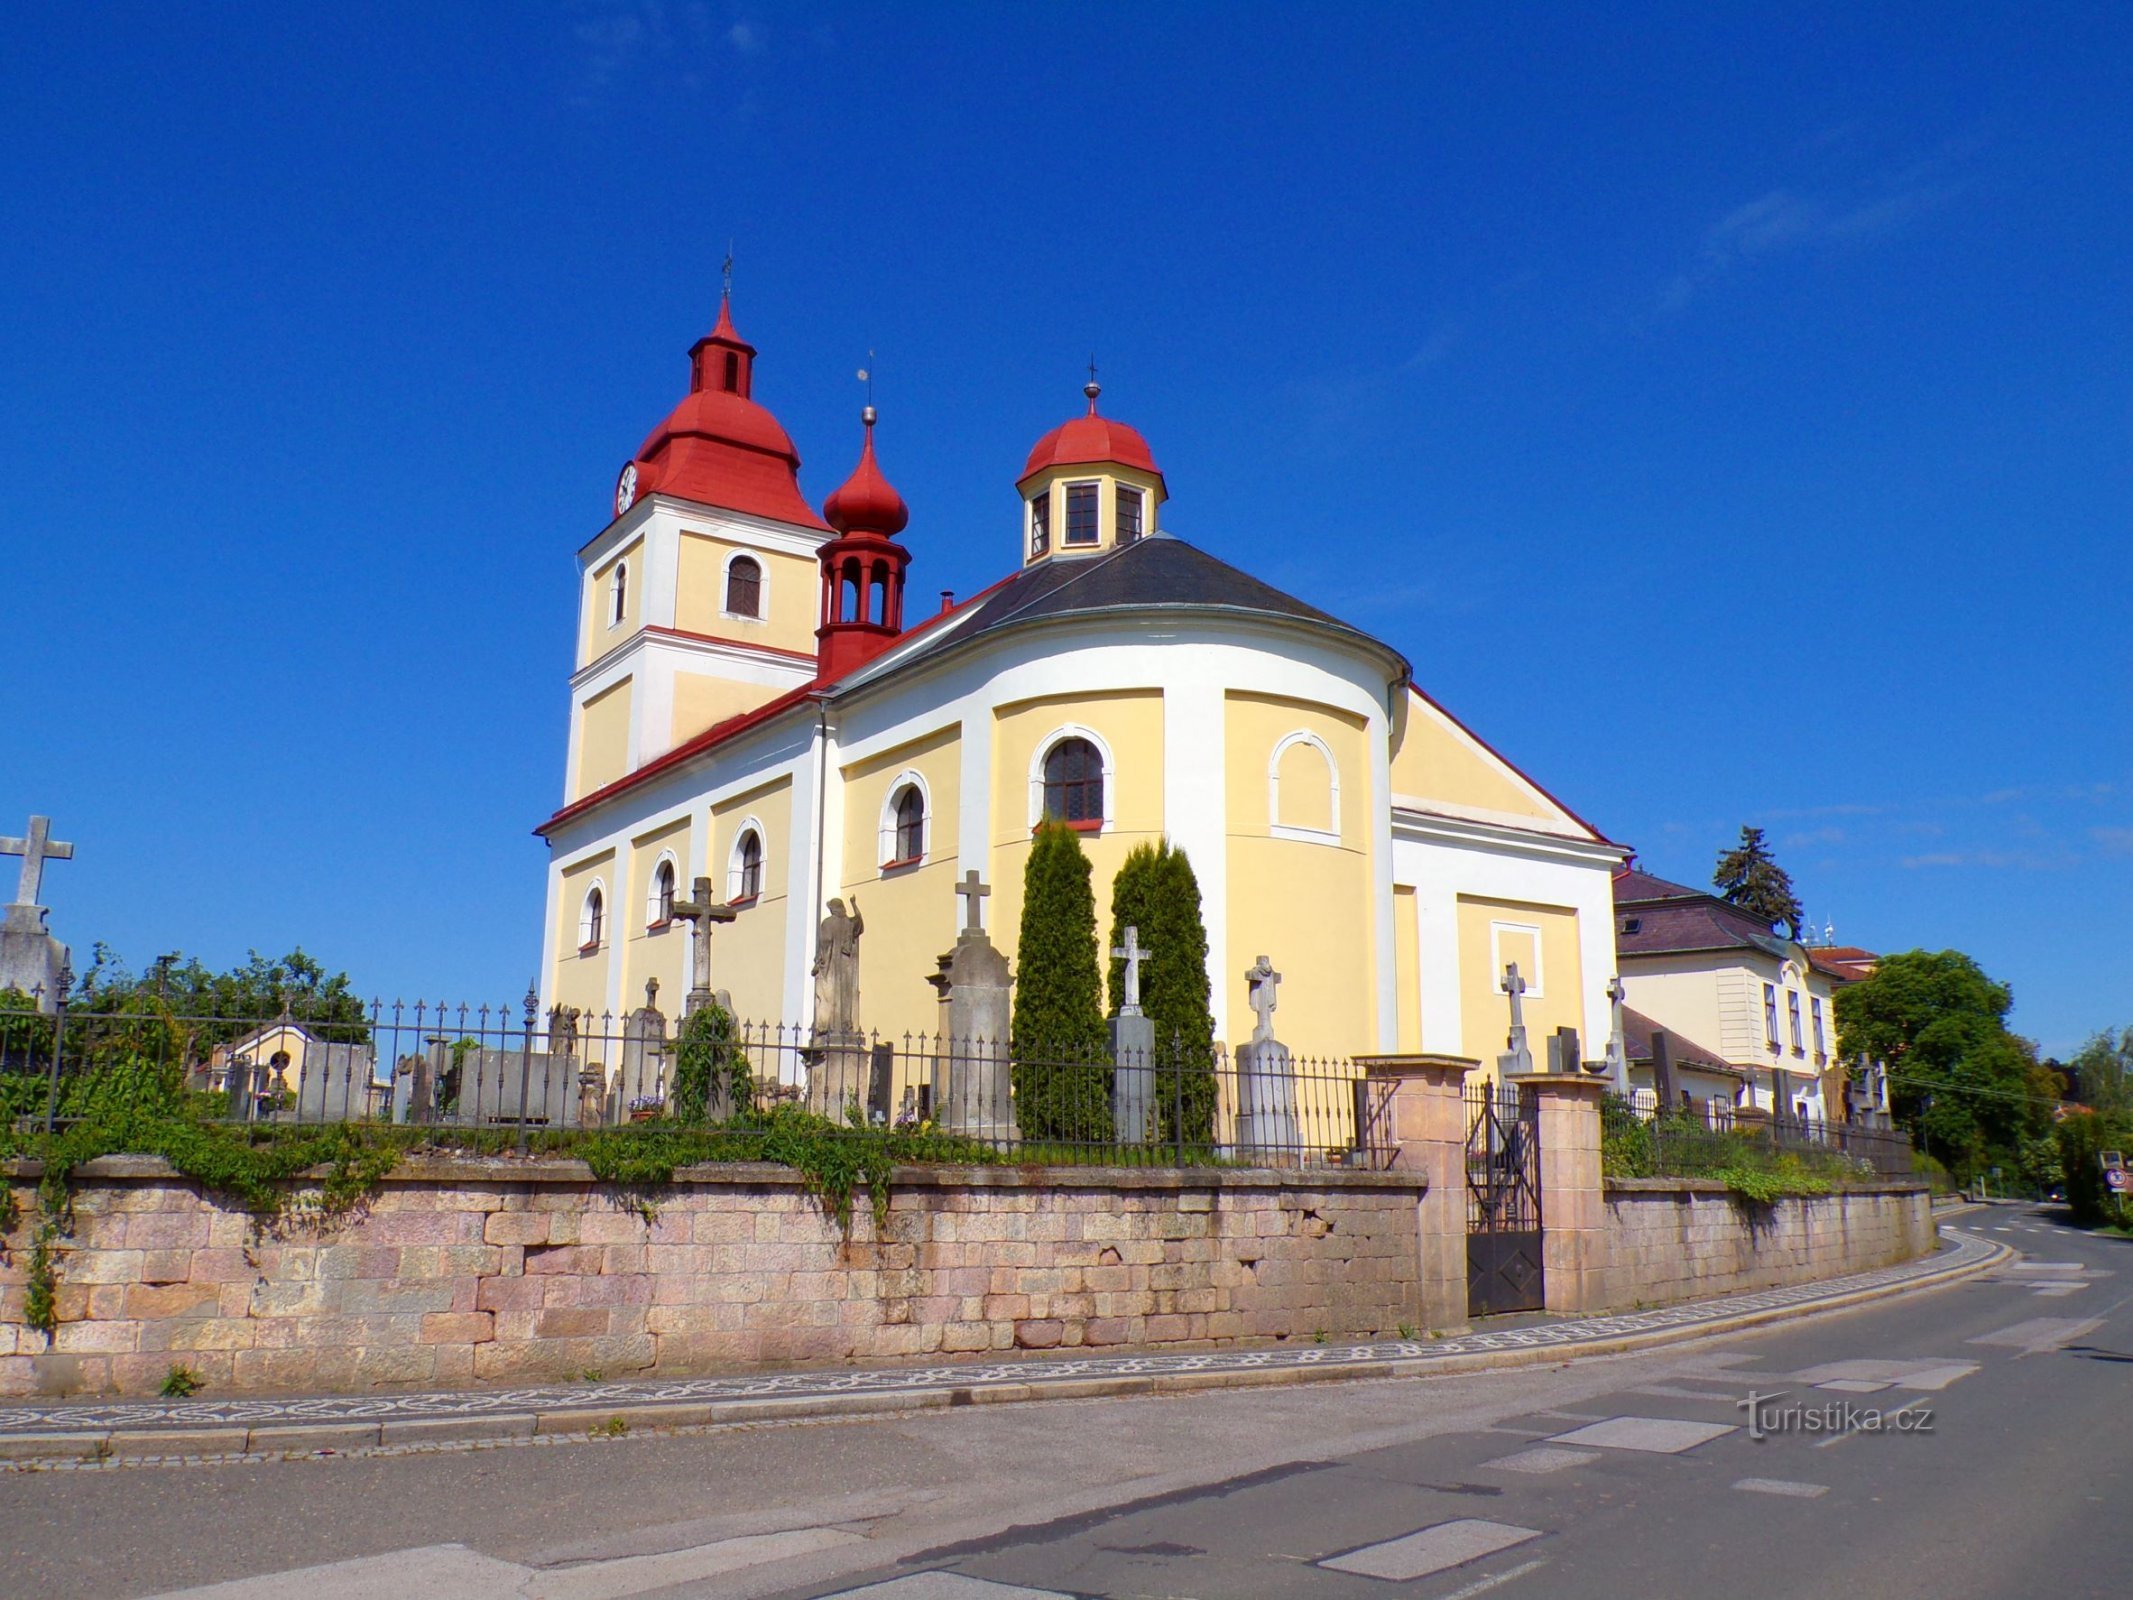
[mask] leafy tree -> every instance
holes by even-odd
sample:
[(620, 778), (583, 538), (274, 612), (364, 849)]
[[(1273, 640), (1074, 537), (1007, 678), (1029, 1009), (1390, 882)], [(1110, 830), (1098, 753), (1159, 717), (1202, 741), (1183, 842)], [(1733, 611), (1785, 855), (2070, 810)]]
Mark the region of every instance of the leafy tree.
[(1961, 952), (1915, 950), (1883, 958), (1870, 978), (1839, 991), (1835, 1000), (1839, 1051), (1848, 1057), (1862, 1055), (1889, 1062), (1892, 1110), (1921, 1146), (1966, 1179), (1990, 1165), (2020, 1168), (2024, 1142), (2048, 1131), (2058, 1078), (2038, 1061), (2033, 1046), (2005, 1028), (2013, 995)]
[[(672, 1079), (668, 1115), (686, 1123), (703, 1124), (716, 1110), (723, 1118), (752, 1108), (750, 1065), (741, 1044), (738, 1027), (731, 1014), (715, 1003), (701, 1007), (686, 1018), (677, 1033), (676, 1065)], [(841, 1117), (844, 1108), (834, 1108)]]
[(1090, 863), (1072, 829), (1048, 821), (1038, 828), (1026, 865), (1012, 1020), (1013, 1084), (1017, 1117), (1024, 1138), (1106, 1143), (1111, 1140), (1110, 1071), (1095, 934), (1096, 925)]
[(2133, 1152), (2133, 1113), (2080, 1111), (2067, 1116), (2054, 1130), (2069, 1206), (2076, 1222), (2086, 1225), (2109, 1221), (2124, 1224), (2131, 1209), (2125, 1200), (2110, 1193), (2105, 1182), (2101, 1157), (2105, 1151)]
[(1791, 939), (1800, 939), (1803, 910), (1787, 873), (1774, 862), (1762, 829), (1743, 825), (1739, 846), (1720, 855), (1712, 881), (1726, 901), (1750, 912), (1774, 928), (1782, 925)]
[(2070, 1096), (2089, 1108), (2106, 1111), (2133, 1110), (2133, 1025), (2121, 1030), (2106, 1029), (2089, 1039), (2065, 1067), (2072, 1079)]
[[(1211, 1144), (1216, 1093), (1212, 1016), (1207, 965), (1208, 946), (1197, 879), (1186, 852), (1165, 842), (1135, 846), (1113, 881), (1110, 951), (1121, 947), (1129, 924), (1153, 955), (1142, 964), (1141, 1007), (1154, 1026), (1158, 1138), (1165, 1143)], [(1113, 1013), (1123, 1004), (1124, 962), (1114, 956), (1110, 961), (1109, 984)]]

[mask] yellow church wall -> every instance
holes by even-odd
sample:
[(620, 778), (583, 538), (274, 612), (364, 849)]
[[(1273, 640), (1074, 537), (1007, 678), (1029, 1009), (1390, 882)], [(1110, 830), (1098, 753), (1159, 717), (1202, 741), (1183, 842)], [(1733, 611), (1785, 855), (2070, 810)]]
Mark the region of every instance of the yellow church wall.
[(1410, 692), (1403, 734), (1391, 757), (1391, 781), (1393, 794), (1545, 820), (1560, 820), (1564, 814), (1500, 764), (1476, 748), (1430, 704)]
[[(954, 940), (960, 904), (952, 892), (958, 869), (961, 759), (960, 723), (921, 740), (844, 767), (844, 872), (839, 893), (858, 906), (870, 929), (859, 945), (862, 1018), (867, 1028), (888, 1037), (936, 1030), (939, 998), (925, 979), (934, 969), (933, 956), (948, 951)], [(882, 811), (898, 779), (908, 771), (920, 774), (929, 797), (923, 864), (883, 870)]]
[[(608, 1007), (608, 971), (614, 952), (618, 900), (614, 851), (605, 851), (563, 870), (555, 907), (557, 966), (550, 1004), (574, 1006), (596, 1020)], [(601, 947), (590, 955), (579, 953), (579, 920), (584, 896), (596, 879), (602, 884), (606, 898), (607, 936)]]
[(1493, 1076), (1495, 1057), (1504, 1049), (1509, 1027), (1508, 999), (1498, 987), (1505, 963), (1516, 962), (1529, 986), (1523, 1007), (1529, 1045), (1537, 1067), (1546, 1069), (1546, 1039), (1560, 1026), (1578, 1027), (1586, 1053), (1596, 1055), (1605, 1041), (1585, 1037), (1582, 969), (1577, 912), (1571, 908), (1460, 895), (1457, 914), (1463, 1054), (1481, 1060), (1484, 1073)]
[(1160, 691), (1133, 691), (1075, 696), (1057, 696), (1020, 702), (995, 709), (993, 744), (993, 842), (986, 874), (994, 892), (987, 901), (987, 926), (997, 946), (1014, 958), (1021, 912), (1022, 885), (1030, 847), (1030, 766), (1037, 747), (1064, 725), (1077, 725), (1096, 733), (1110, 748), (1113, 766), (1110, 823), (1099, 832), (1083, 832), (1080, 843), (1092, 862), (1092, 880), (1100, 936), (1108, 932), (1112, 882), (1134, 844), (1160, 841), (1164, 830), (1163, 703)]
[[(1377, 1047), (1376, 954), (1369, 822), (1369, 765), (1364, 721), (1320, 704), (1233, 692), (1225, 700), (1227, 880), (1228, 1011), (1233, 1042), (1249, 1036), (1251, 1014), (1244, 969), (1263, 953), (1282, 974), (1276, 1032), (1295, 1051), (1316, 1055), (1351, 1055)], [(1337, 843), (1331, 810), (1334, 777), (1317, 747), (1301, 740), (1283, 752), (1279, 769), (1285, 781), (1279, 797), (1282, 826), (1317, 829), (1326, 839), (1276, 836), (1268, 769), (1284, 739), (1302, 732), (1323, 743), (1336, 763), (1339, 800)], [(1292, 776), (1301, 783), (1300, 794), (1285, 785)]]
[(577, 780), (573, 798), (578, 798), (623, 776), (627, 770), (633, 681), (626, 677), (588, 700), (580, 711)]
[(780, 692), (776, 687), (683, 671), (674, 676), (669, 748), (680, 744), (720, 722), (767, 703)]
[[(768, 551), (686, 528), (680, 535), (676, 600), (676, 627), (683, 631), (809, 654), (815, 653), (820, 601), (819, 567), (814, 560), (789, 553)], [(739, 618), (725, 611), (725, 571), (728, 557), (742, 552), (759, 563), (763, 571), (766, 615), (760, 619)]]
[(1421, 1051), (1419, 931), (1417, 921), (1417, 891), (1413, 886), (1394, 887), (1395, 975), (1397, 990), (1397, 1028), (1396, 1049), (1404, 1054)]
[[(584, 666), (631, 636), (638, 629), (641, 619), (644, 543), (640, 537), (584, 573), (581, 601), (581, 640), (577, 665)], [(610, 582), (617, 563), (626, 563), (629, 569), (625, 576), (625, 605), (621, 621), (613, 624)]]
[(725, 900), (730, 894), (729, 865), (732, 849), (740, 830), (751, 818), (762, 826), (764, 861), (761, 893), (754, 903), (738, 910), (735, 922), (721, 926), (712, 934), (712, 987), (730, 992), (736, 1016), (751, 1023), (782, 1023), (795, 1020), (784, 1015), (783, 984), (791, 888), (785, 870), (791, 839), (793, 809), (790, 779), (780, 778), (763, 787), (716, 803), (710, 810), (708, 871), (715, 895)]
[(688, 925), (679, 922), (655, 933), (648, 925), (653, 873), (662, 854), (673, 853), (679, 896), (687, 897), (690, 884), (689, 821), (685, 818), (642, 835), (630, 842), (629, 896), (614, 924), (623, 958), (622, 1003), (629, 1010), (643, 1002), (646, 979), (657, 978), (660, 985), (660, 1010), (676, 1016), (688, 985)]

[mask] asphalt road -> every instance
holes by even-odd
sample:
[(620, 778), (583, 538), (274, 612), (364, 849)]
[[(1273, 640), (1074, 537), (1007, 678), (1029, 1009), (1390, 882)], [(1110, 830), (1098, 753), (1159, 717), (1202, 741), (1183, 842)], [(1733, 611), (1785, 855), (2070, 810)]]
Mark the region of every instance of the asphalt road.
[[(839, 1422), (730, 1428), (691, 1435), (253, 1465), (0, 1474), (0, 1595), (118, 1597), (200, 1592), (224, 1599), (608, 1600), (643, 1595), (795, 1600), (851, 1593), (877, 1600), (1032, 1600), (1038, 1596), (1471, 1600), (1475, 1596), (1984, 1597), (2120, 1595), (2133, 1577), (2133, 1242), (2084, 1235), (2029, 1207), (1993, 1207), (1960, 1223), (2027, 1256), (1987, 1277), (1783, 1326), (1636, 1355), (1506, 1373), (969, 1409)], [(1768, 1428), (1751, 1438), (1743, 1399), (1753, 1392)]]

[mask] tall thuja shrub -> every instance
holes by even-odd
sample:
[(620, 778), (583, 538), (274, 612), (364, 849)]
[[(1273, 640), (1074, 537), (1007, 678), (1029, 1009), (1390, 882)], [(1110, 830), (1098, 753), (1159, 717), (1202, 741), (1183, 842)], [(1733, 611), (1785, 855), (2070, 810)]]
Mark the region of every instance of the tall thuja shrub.
[[(1215, 1103), (1214, 1032), (1207, 964), (1208, 946), (1197, 879), (1186, 852), (1165, 842), (1135, 846), (1113, 882), (1110, 951), (1123, 947), (1125, 927), (1136, 927), (1140, 944), (1153, 953), (1142, 966), (1141, 1006), (1154, 1028), (1158, 1136), (1164, 1143), (1212, 1144)], [(1112, 957), (1109, 978), (1113, 1013), (1123, 1004), (1124, 962)]]
[(1096, 923), (1090, 864), (1073, 830), (1047, 821), (1037, 830), (1026, 866), (1012, 1021), (1012, 1077), (1017, 1120), (1024, 1139), (1107, 1143), (1111, 1140), (1110, 1073), (1096, 945)]

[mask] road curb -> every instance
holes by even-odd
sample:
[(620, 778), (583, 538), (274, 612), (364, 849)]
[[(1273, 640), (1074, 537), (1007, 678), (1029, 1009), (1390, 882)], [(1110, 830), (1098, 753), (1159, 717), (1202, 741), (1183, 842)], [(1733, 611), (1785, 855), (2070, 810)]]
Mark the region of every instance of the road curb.
[(282, 1458), (458, 1446), (559, 1437), (606, 1438), (725, 1425), (848, 1418), (969, 1406), (1210, 1391), (1436, 1375), (1455, 1376), (1630, 1354), (1839, 1311), (1897, 1296), (1945, 1287), (1996, 1268), (2018, 1253), (2006, 1244), (1972, 1235), (1988, 1248), (1983, 1256), (1892, 1282), (1868, 1285), (1793, 1305), (1757, 1308), (1689, 1324), (1522, 1347), (1374, 1361), (1331, 1360), (1307, 1366), (1173, 1371), (1130, 1375), (1069, 1375), (886, 1391), (705, 1400), (628, 1399), (525, 1412), (331, 1422), (303, 1419), (274, 1423), (0, 1433), (0, 1471), (46, 1465)]

